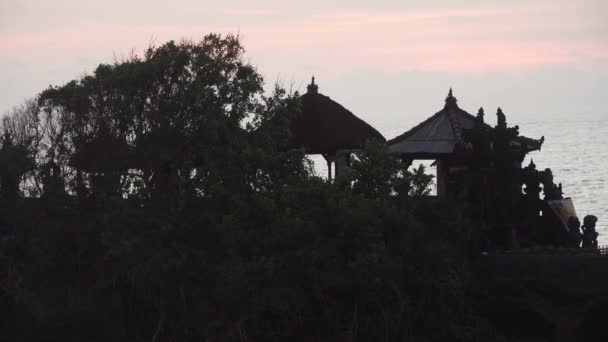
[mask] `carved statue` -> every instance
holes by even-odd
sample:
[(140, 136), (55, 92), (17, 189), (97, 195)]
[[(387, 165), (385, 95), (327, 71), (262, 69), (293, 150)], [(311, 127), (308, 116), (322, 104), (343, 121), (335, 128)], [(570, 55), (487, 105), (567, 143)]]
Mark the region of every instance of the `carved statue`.
[(597, 238), (598, 234), (595, 229), (598, 218), (593, 215), (588, 215), (584, 217), (583, 224), (582, 247), (587, 248), (597, 248)]
[(508, 127), (507, 124), (506, 116), (503, 112), (500, 106), (497, 110), (497, 123), (496, 128), (497, 132), (503, 131), (506, 133), (506, 137), (510, 138), (514, 138), (518, 136), (519, 136), (519, 126), (517, 125), (512, 127)]
[(540, 198), (541, 187), (540, 186), (541, 182), (541, 178), (540, 173), (536, 168), (536, 166), (532, 159), (529, 164), (526, 168), (522, 169), (522, 174), (523, 182), (525, 186), (524, 190), (525, 197), (529, 199), (539, 200)]
[(506, 117), (503, 112), (501, 108), (499, 107), (497, 111), (497, 128), (506, 129), (507, 127)]
[(486, 158), (491, 150), (491, 138), (484, 121), (484, 110), (481, 106), (475, 118), (475, 125), (472, 132), (473, 148), (482, 158)]
[(543, 192), (545, 196), (545, 200), (556, 200), (563, 199), (562, 184), (556, 185), (554, 182), (554, 178), (551, 169), (547, 168), (542, 174)]

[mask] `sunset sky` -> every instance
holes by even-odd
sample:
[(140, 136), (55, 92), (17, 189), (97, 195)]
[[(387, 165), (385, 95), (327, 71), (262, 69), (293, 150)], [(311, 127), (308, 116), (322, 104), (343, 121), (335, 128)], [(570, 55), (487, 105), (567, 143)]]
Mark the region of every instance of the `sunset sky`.
[(460, 105), (471, 112), (482, 106), (491, 112), (499, 105), (517, 118), (533, 116), (595, 114), (607, 116), (608, 68), (608, 0), (555, 0), (499, 1), (495, 0), (357, 1), (250, 1), (152, 0), (142, 1), (0, 0), (0, 114), (51, 85), (59, 85), (92, 70), (101, 62), (111, 62), (115, 56), (126, 55), (133, 49), (140, 53), (152, 40), (158, 44), (183, 37), (198, 38), (210, 32), (239, 33), (247, 50), (246, 58), (258, 68), (269, 85), (279, 80), (285, 86), (303, 90), (313, 73), (318, 80), (321, 92), (337, 100), (373, 125), (389, 125), (403, 118), (414, 121), (428, 116), (440, 108), (449, 88), (453, 86)]

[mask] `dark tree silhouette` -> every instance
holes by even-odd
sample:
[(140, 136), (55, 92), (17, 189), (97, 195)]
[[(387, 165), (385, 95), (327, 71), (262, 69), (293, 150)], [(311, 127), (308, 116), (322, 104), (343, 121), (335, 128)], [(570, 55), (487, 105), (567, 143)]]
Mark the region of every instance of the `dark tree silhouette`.
[[(355, 155), (350, 169), (332, 182), (315, 177), (303, 149), (292, 147), (290, 125), (303, 106), (301, 97), (277, 86), (271, 95), (264, 94), (262, 76), (242, 58), (244, 50), (236, 36), (209, 35), (198, 41), (170, 42), (147, 50), (144, 55), (99, 66), (92, 74), (42, 92), (36, 100), (9, 115), (4, 128), (17, 142), (4, 141), (0, 157), (3, 203), (15, 203), (14, 211), (0, 205), (0, 308), (0, 339), (5, 340), (174, 341), (279, 340), (482, 340), (494, 334), (476, 315), (468, 299), (468, 263), (463, 253), (467, 227), (427, 203), (423, 196), (432, 180), (420, 169), (412, 171), (383, 145), (373, 144)], [(23, 201), (14, 201), (21, 178), (21, 189), (29, 194)]]

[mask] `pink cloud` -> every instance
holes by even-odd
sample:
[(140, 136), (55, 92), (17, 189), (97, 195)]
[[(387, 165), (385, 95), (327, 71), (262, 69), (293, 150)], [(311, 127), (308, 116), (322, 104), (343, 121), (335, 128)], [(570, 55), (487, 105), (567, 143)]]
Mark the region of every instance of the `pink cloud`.
[(393, 23), (398, 23), (449, 18), (467, 18), (472, 17), (505, 15), (514, 13), (524, 8), (531, 8), (527, 6), (525, 7), (518, 7), (484, 8), (461, 8), (441, 10), (398, 11), (394, 12), (381, 12), (377, 11), (361, 12), (345, 12), (322, 14), (314, 16), (314, 18), (323, 21), (337, 22), (343, 24), (354, 24)]
[[(320, 65), (334, 73), (363, 69), (376, 69), (384, 71), (422, 70), (461, 72), (482, 72), (506, 70), (524, 70), (544, 65), (585, 64), (587, 58), (608, 59), (608, 44), (606, 40), (587, 38), (581, 39), (563, 38), (559, 35), (565, 31), (576, 33), (601, 24), (571, 17), (569, 21), (560, 20), (563, 11), (550, 7), (522, 5), (518, 7), (472, 8), (425, 11), (369, 12), (340, 12), (317, 15), (288, 24), (273, 25), (267, 20), (241, 27), (194, 25), (99, 25), (91, 24), (77, 29), (40, 32), (0, 33), (0, 42), (7, 50), (0, 56), (0, 60), (25, 59), (34, 63), (58, 63), (70, 56), (92, 58), (130, 51), (135, 45), (141, 52), (153, 37), (158, 42), (185, 37), (199, 37), (208, 32), (241, 32), (249, 57), (264, 71), (271, 73), (290, 73), (300, 70), (307, 65)], [(271, 18), (274, 12), (261, 9), (248, 14)], [(554, 15), (549, 19), (537, 20), (539, 13)]]

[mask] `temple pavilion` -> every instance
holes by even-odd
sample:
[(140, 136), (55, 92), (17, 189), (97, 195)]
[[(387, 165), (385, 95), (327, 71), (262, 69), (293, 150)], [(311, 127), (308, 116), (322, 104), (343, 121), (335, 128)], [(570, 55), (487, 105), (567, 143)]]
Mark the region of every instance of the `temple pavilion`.
[[(533, 139), (519, 135), (519, 126), (508, 126), (506, 116), (499, 107), (496, 113), (496, 126), (490, 126), (485, 122), (483, 107), (474, 116), (458, 106), (457, 100), (450, 89), (442, 109), (404, 133), (387, 142), (379, 132), (340, 104), (320, 93), (314, 77), (302, 99), (303, 108), (290, 120), (291, 146), (304, 148), (308, 154), (321, 154), (328, 164), (328, 178), (332, 179), (332, 165), (335, 164), (335, 175), (348, 166), (351, 153), (363, 148), (366, 143), (373, 140), (386, 143), (390, 151), (410, 163), (416, 160), (432, 160), (437, 168), (436, 182), (438, 201), (443, 202), (459, 203), (460, 213), (485, 227), (479, 231), (484, 248), (506, 248), (539, 244), (565, 245), (567, 239), (566, 221), (574, 214), (571, 198), (563, 198), (561, 184), (556, 186), (550, 169), (537, 170), (533, 163), (524, 168), (521, 163), (529, 152), (540, 150), (545, 138)], [(541, 190), (545, 196), (541, 200)]]
[[(411, 161), (416, 160), (434, 160), (437, 168), (437, 194), (440, 199), (463, 199), (467, 197), (466, 191), (471, 182), (469, 170), (472, 163), (472, 156), (473, 148), (471, 142), (465, 139), (467, 133), (476, 128), (482, 132), (489, 132), (492, 128), (484, 122), (482, 108), (476, 117), (459, 107), (451, 89), (450, 89), (443, 108), (432, 116), (400, 135), (388, 141), (387, 143), (391, 151), (398, 154), (404, 159)], [(509, 141), (509, 147), (511, 151), (518, 151), (517, 159), (520, 164), (515, 166), (520, 168), (524, 157), (528, 152), (541, 149), (542, 140), (534, 140), (519, 135)], [(505, 117), (499, 107), (497, 115)]]
[[(437, 168), (436, 182), (438, 199), (462, 200), (471, 198), (470, 190), (475, 187), (475, 166), (481, 155), (470, 135), (486, 135), (490, 146), (497, 137), (488, 137), (498, 131), (513, 135), (502, 139), (507, 142), (503, 149), (505, 155), (509, 154), (509, 166), (483, 164), (489, 170), (483, 174), (485, 184), (480, 186), (492, 193), (498, 179), (505, 179), (500, 169), (521, 169), (521, 163), (527, 153), (541, 149), (543, 139), (537, 140), (519, 136), (517, 127), (507, 129), (505, 116), (499, 107), (497, 114), (499, 123), (497, 127), (504, 125), (504, 129), (497, 130), (485, 123), (483, 109), (475, 116), (459, 107), (451, 89), (441, 110), (402, 134), (388, 141), (378, 131), (340, 104), (325, 95), (321, 94), (313, 76), (311, 83), (307, 87), (307, 91), (302, 97), (302, 110), (291, 120), (292, 146), (303, 147), (308, 155), (322, 155), (328, 165), (328, 179), (332, 178), (332, 166), (336, 165), (333, 174), (338, 175), (349, 163), (351, 153), (360, 149), (369, 141), (386, 142), (392, 152), (409, 161), (420, 160), (433, 160)], [(512, 196), (521, 195), (521, 186), (513, 180)], [(499, 152), (500, 148), (488, 146), (488, 151)], [(486, 196), (496, 197), (495, 193)]]
[(362, 148), (367, 141), (385, 142), (386, 140), (378, 131), (340, 104), (334, 101), (329, 97), (319, 93), (317, 84), (313, 75), (311, 83), (307, 87), (307, 91), (302, 97), (302, 110), (292, 121), (290, 127), (293, 137), (293, 144), (304, 148), (307, 154), (313, 155), (315, 154), (322, 155), (328, 165), (328, 178), (332, 179), (332, 165), (335, 164), (335, 175), (338, 175), (341, 170), (348, 165), (351, 153)]

